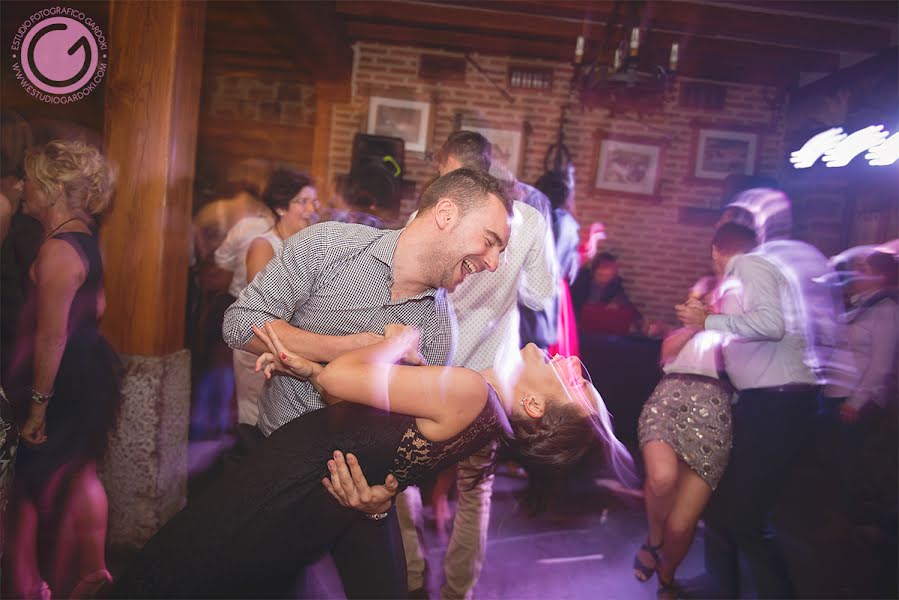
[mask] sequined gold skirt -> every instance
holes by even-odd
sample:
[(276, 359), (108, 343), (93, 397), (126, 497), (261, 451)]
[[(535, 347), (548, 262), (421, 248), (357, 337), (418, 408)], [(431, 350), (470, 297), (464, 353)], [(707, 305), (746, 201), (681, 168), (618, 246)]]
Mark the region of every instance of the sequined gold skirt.
[(662, 441), (671, 446), (683, 461), (715, 489), (727, 465), (732, 443), (732, 434), (730, 389), (717, 379), (697, 375), (679, 374), (665, 374), (643, 407), (638, 424), (638, 432), (640, 447), (651, 441)]

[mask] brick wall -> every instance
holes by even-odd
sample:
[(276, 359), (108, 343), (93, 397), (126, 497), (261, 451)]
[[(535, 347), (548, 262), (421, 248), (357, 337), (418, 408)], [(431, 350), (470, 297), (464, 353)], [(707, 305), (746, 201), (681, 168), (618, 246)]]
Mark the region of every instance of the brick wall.
[[(728, 89), (725, 111), (712, 114), (678, 107), (676, 89), (670, 92), (661, 111), (610, 115), (607, 109), (583, 111), (578, 107), (569, 112), (565, 141), (574, 158), (577, 183), (576, 214), (584, 233), (592, 221), (603, 221), (609, 238), (604, 248), (617, 254), (628, 293), (648, 318), (674, 322), (673, 305), (682, 300), (689, 286), (708, 270), (710, 227), (678, 224), (679, 207), (717, 208), (720, 204), (721, 184), (695, 181), (688, 176), (696, 121), (712, 125), (745, 127), (760, 132), (758, 174), (778, 176), (783, 152), (783, 123), (779, 115), (774, 116), (765, 98), (767, 90), (759, 86), (731, 85)], [(518, 177), (531, 184), (543, 173), (543, 159), (549, 145), (556, 140), (561, 106), (565, 101), (572, 70), (569, 64), (535, 60), (517, 60), (513, 63), (555, 68), (554, 88), (550, 91), (510, 90), (515, 102), (511, 103), (469, 63), (464, 81), (435, 83), (420, 80), (417, 75), (421, 53), (441, 54), (436, 50), (358, 42), (353, 84), (354, 98), (349, 104), (333, 105), (329, 168), (332, 175), (349, 172), (353, 134), (366, 131), (369, 97), (374, 95), (431, 102), (432, 133), (429, 151), (436, 151), (452, 130), (458, 116), (495, 128), (521, 128), (527, 120), (532, 132), (523, 141), (523, 152)], [(619, 136), (654, 138), (664, 149), (660, 191), (656, 199), (627, 196), (593, 189), (597, 158), (598, 130)], [(421, 184), (434, 176), (434, 168), (426, 153), (406, 153), (406, 178)], [(510, 57), (473, 55), (493, 80), (505, 86)], [(415, 208), (409, 203), (402, 208), (407, 213)]]
[(206, 81), (211, 87), (204, 103), (205, 113), (209, 118), (246, 121), (299, 127), (313, 127), (315, 119), (314, 85), (304, 82), (276, 80), (265, 80), (244, 76), (213, 74)]
[(278, 166), (289, 166), (307, 171), (311, 170), (316, 107), (314, 84), (291, 76), (244, 69), (238, 73), (216, 62), (218, 56), (210, 56), (205, 62), (198, 136), (197, 169), (203, 180), (220, 182), (238, 180), (246, 181), (263, 188), (272, 169)]

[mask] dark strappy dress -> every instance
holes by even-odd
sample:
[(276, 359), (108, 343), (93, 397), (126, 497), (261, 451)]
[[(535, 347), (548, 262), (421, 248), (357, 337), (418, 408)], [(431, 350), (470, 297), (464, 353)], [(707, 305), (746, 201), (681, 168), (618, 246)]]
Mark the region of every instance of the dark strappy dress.
[[(447, 441), (431, 442), (419, 432), (414, 418), (349, 403), (339, 403), (300, 417), (279, 428), (232, 471), (210, 487), (200, 499), (179, 513), (148, 542), (117, 583), (112, 596), (118, 598), (282, 597), (301, 569), (329, 552), (363, 562), (381, 562), (388, 571), (391, 562), (404, 561), (400, 539), (392, 547), (372, 548), (361, 541), (359, 532), (382, 525), (368, 520), (362, 513), (340, 506), (325, 490), (320, 480), (327, 475), (326, 463), (335, 449), (356, 455), (369, 482), (380, 484), (391, 471), (403, 487), (413, 483), (425, 474), (437, 472), (478, 450), (497, 435), (506, 418), (492, 387), (485, 408), (464, 431)], [(350, 581), (341, 573), (348, 596), (382, 597), (392, 595), (376, 581)], [(402, 589), (392, 594), (405, 594), (405, 576)]]

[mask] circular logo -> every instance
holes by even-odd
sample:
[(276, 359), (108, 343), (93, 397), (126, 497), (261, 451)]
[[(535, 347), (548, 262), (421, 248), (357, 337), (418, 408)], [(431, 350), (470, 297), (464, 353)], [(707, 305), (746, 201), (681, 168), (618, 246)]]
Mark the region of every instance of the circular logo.
[(30, 95), (46, 102), (55, 103), (66, 103), (82, 99), (96, 89), (105, 74), (107, 54), (106, 41), (98, 25), (82, 12), (68, 8), (55, 7), (35, 12), (19, 29), (13, 41), (13, 68), (20, 83)]

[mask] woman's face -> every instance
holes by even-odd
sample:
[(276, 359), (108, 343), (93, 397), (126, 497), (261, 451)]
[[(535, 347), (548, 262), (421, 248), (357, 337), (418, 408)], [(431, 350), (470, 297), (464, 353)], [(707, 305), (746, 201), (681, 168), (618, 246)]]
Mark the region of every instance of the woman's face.
[(520, 351), (523, 363), (523, 370), (517, 386), (521, 395), (532, 397), (541, 402), (572, 402), (572, 395), (568, 391), (563, 381), (567, 374), (577, 374), (570, 378), (572, 386), (582, 386), (585, 382), (580, 378), (581, 370), (580, 361), (576, 358), (565, 358), (561, 357), (550, 360), (545, 352), (531, 342)]
[(283, 224), (289, 231), (289, 235), (296, 233), (316, 220), (319, 207), (316, 188), (312, 186), (304, 186), (290, 202), (285, 212), (279, 217)]
[(593, 279), (595, 284), (601, 287), (608, 285), (618, 274), (617, 264), (613, 262), (603, 262), (594, 270)]
[(43, 211), (48, 207), (50, 203), (45, 192), (37, 183), (30, 179), (26, 176), (24, 180), (23, 201), (23, 210), (27, 215), (38, 218)]

